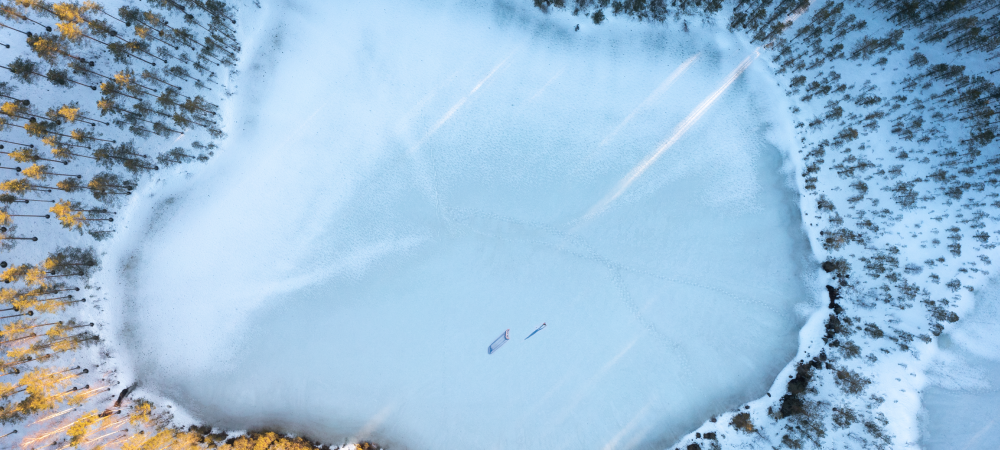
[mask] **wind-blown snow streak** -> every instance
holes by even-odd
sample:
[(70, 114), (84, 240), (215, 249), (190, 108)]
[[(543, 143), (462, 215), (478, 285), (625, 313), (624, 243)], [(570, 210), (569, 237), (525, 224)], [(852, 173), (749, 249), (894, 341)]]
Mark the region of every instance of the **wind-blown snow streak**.
[(469, 93), (457, 102), (428, 130), (418, 143), (411, 147), (411, 153), (417, 150), (443, 126), (477, 91), (501, 69), (507, 64), (514, 54), (513, 52), (493, 68), (480, 82), (475, 85)]
[(615, 128), (599, 145), (604, 146), (614, 137), (633, 119), (635, 115), (657, 99), (661, 95), (667, 91), (682, 74), (686, 72), (690, 65), (696, 61), (700, 55), (700, 52), (686, 60), (676, 69), (642, 102), (624, 119)]
[(602, 213), (605, 209), (628, 189), (630, 185), (644, 173), (659, 157), (681, 139), (684, 135), (705, 113), (760, 54), (759, 50), (743, 60), (739, 66), (728, 76), (720, 87), (705, 99), (676, 127), (671, 136), (666, 140), (649, 156), (627, 174), (610, 194), (596, 204), (581, 219), (588, 220)]
[(619, 448), (632, 448), (635, 444), (620, 446), (621, 440), (627, 437), (635, 437), (636, 434), (639, 434), (640, 438), (648, 433), (648, 429), (640, 433), (636, 433), (636, 428), (642, 425), (642, 421), (649, 412), (656, 399), (652, 397), (647, 404), (637, 413), (633, 417), (602, 449), (605, 450), (613, 450)]
[(561, 413), (550, 418), (548, 429), (555, 429), (576, 411), (579, 404), (595, 389), (599, 382), (609, 370), (616, 366), (621, 359), (632, 350), (635, 345), (639, 342), (638, 336), (624, 346), (618, 354), (613, 357), (591, 376), (586, 383), (582, 384), (572, 399), (566, 406), (561, 409)]
[(359, 440), (366, 440), (371, 439), (372, 436), (398, 408), (398, 404), (389, 404), (381, 409), (365, 423), (365, 424), (357, 433), (355, 437)]
[(526, 101), (530, 102), (534, 100), (543, 94), (549, 86), (553, 83), (562, 75), (566, 68), (561, 69), (552, 77), (534, 94)]
[(409, 148), (408, 154), (415, 164), (418, 181), (427, 194), (435, 204), (439, 204), (439, 200), (432, 176), (430, 174), (430, 168), (418, 150), (445, 124), (449, 121), (458, 110), (462, 108), (469, 99), (488, 81), (502, 68), (506, 65), (516, 52), (515, 50), (498, 64), (481, 80), (474, 86), (470, 92), (456, 102), (424, 135), (418, 142)]

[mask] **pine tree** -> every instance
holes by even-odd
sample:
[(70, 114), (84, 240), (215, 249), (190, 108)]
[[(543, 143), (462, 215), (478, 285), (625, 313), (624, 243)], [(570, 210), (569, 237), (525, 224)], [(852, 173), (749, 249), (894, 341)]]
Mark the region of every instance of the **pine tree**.
[(40, 165), (36, 163), (26, 169), (22, 170), (22, 174), (27, 177), (41, 181), (47, 180), (49, 176), (48, 172), (51, 166), (45, 165)]
[(21, 217), (44, 218), (49, 218), (49, 215), (35, 215), (15, 214), (11, 214), (4, 208), (0, 210), (0, 225), (10, 225), (12, 222), (10, 217)]
[(184, 149), (180, 147), (176, 147), (157, 156), (158, 163), (166, 167), (170, 166), (174, 164), (179, 164), (189, 162), (195, 159), (196, 157), (185, 153)]
[(69, 193), (76, 192), (80, 190), (84, 189), (84, 187), (77, 178), (67, 178), (57, 183), (56, 186), (59, 189)]
[(70, 123), (74, 123), (80, 117), (80, 108), (76, 101), (63, 105), (56, 110), (52, 110), (52, 115), (63, 119)]
[(86, 223), (85, 218), (82, 212), (73, 212), (71, 203), (68, 201), (61, 201), (49, 209), (55, 215), (64, 228), (77, 229), (81, 234), (83, 228)]
[(11, 194), (0, 194), (0, 203), (8, 205), (15, 203), (28, 203), (28, 200), (20, 199), (18, 197)]
[(82, 443), (84, 437), (88, 432), (91, 426), (98, 422), (99, 418), (96, 410), (84, 415), (78, 419), (72, 424), (66, 434), (70, 437), (69, 445), (76, 446)]
[(917, 52), (909, 59), (909, 67), (917, 66), (918, 67), (922, 67), (928, 64), (928, 60), (926, 56), (921, 53)]
[[(6, 283), (11, 283), (19, 281), (24, 278), (25, 274), (31, 269), (31, 266), (27, 264), (23, 264), (15, 266), (13, 265), (7, 268), (0, 276), (0, 280), (2, 280)], [(0, 296), (1, 299), (4, 296)]]
[(57, 395), (69, 385), (69, 381), (58, 377), (58, 371), (46, 368), (36, 368), (21, 376), (18, 381), (18, 385), (26, 388), (28, 397), (17, 404), (18, 410), (26, 416), (54, 409), (57, 405)]
[[(50, 208), (50, 212), (54, 213), (64, 228), (77, 229), (81, 234), (85, 227), (89, 228), (98, 222), (104, 221), (113, 222), (113, 218), (96, 218), (84, 213), (104, 215), (108, 211), (99, 209), (93, 210), (84, 210), (78, 203), (62, 200)], [(82, 265), (85, 263), (78, 263), (74, 265)], [(46, 260), (46, 265), (51, 261)], [(80, 270), (74, 270), (75, 273)]]
[(73, 55), (67, 51), (62, 38), (57, 35), (49, 33), (45, 33), (27, 37), (27, 42), (32, 50), (38, 56), (50, 64), (53, 65), (57, 64), (59, 56), (63, 56), (82, 61), (86, 59)]
[(0, 107), (0, 113), (9, 116), (13, 118), (23, 118), (23, 114), (27, 112), (27, 107), (20, 102), (12, 102), (8, 101), (3, 103)]
[(130, 69), (124, 69), (114, 75), (114, 79), (119, 89), (123, 89), (135, 96), (145, 95), (149, 95), (148, 91), (152, 91), (152, 90), (136, 82), (136, 78), (134, 72)]
[(0, 190), (22, 196), (29, 191), (33, 190), (33, 186), (24, 178), (12, 179), (0, 183)]
[(0, 227), (0, 249), (7, 250), (13, 249), (18, 241), (38, 241), (38, 237), (16, 236), (13, 234), (18, 229), (13, 225), (6, 227)]
[(35, 24), (44, 28), (48, 31), (51, 31), (51, 27), (46, 26), (38, 22), (33, 20), (29, 17), (23, 14), (13, 6), (4, 4), (6, 5), (0, 5), (0, 16), (11, 20), (24, 21), (30, 22)]
[(13, 74), (16, 79), (26, 84), (32, 84), (36, 75), (37, 64), (33, 61), (19, 57), (17, 57), (14, 61), (9, 64), (8, 68)]
[(98, 150), (94, 151), (94, 156), (97, 162), (110, 169), (117, 165), (122, 165), (125, 169), (134, 174), (138, 174), (154, 170), (158, 170), (158, 167), (149, 164), (142, 160), (146, 155), (141, 155), (137, 152), (133, 141), (129, 141), (114, 145), (106, 144), (101, 146)]
[[(60, 247), (54, 252), (50, 254), (42, 264), (46, 270), (55, 273), (64, 273), (67, 271), (78, 272), (82, 270), (85, 271), (97, 265), (97, 260), (93, 249), (84, 249), (69, 246), (71, 247)], [(107, 211), (102, 209), (94, 210), (77, 210), (81, 212), (90, 212), (107, 213)]]
[(88, 187), (92, 192), (95, 199), (104, 202), (111, 202), (118, 195), (129, 195), (134, 185), (125, 181), (117, 175), (109, 172), (103, 172), (98, 174), (88, 183)]
[(65, 70), (51, 69), (46, 73), (46, 78), (54, 85), (68, 88), (72, 86), (73, 81), (69, 77), (69, 73)]

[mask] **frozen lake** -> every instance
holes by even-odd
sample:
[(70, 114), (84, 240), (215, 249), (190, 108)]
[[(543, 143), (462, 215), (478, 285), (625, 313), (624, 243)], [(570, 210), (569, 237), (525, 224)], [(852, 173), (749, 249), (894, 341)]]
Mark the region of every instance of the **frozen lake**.
[[(404, 448), (659, 448), (717, 413), (763, 395), (798, 347), (797, 334), (814, 293), (802, 274), (814, 271), (783, 152), (793, 145), (786, 103), (761, 60), (734, 74), (754, 51), (718, 27), (611, 23), (595, 27), (587, 17), (545, 16), (528, 8), (530, 2), (435, 6), (374, 1), (361, 6), (318, 1), (275, 2), (247, 16), (244, 65), (226, 112), (229, 136), (215, 160), (153, 184), (125, 208), (105, 265), (109, 297), (127, 299), (116, 307), (119, 351), (145, 390), (172, 399), (198, 418), (228, 429), (274, 427), (330, 442), (367, 438)], [(507, 328), (512, 339), (490, 356), (486, 347)], [(547, 328), (524, 340), (543, 321)]]

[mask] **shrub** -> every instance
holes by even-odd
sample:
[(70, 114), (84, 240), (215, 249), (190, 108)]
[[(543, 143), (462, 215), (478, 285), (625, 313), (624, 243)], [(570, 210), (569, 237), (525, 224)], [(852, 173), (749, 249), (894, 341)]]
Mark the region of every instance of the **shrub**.
[(750, 414), (746, 412), (740, 412), (733, 417), (730, 423), (735, 429), (749, 433), (754, 432), (754, 427), (750, 419)]
[(871, 380), (864, 377), (856, 372), (846, 369), (837, 370), (835, 381), (844, 393), (857, 395), (863, 392), (867, 386), (871, 384)]
[(854, 410), (846, 406), (842, 406), (838, 408), (833, 408), (834, 412), (832, 418), (834, 423), (837, 428), (847, 428), (858, 421), (858, 418)]

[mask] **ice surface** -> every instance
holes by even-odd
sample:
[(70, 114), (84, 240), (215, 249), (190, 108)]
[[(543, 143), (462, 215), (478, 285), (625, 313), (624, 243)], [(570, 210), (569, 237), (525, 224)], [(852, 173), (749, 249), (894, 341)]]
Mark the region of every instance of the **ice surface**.
[(920, 417), (922, 430), (921, 445), (926, 449), (997, 450), (1000, 446), (1000, 280), (994, 279), (983, 289), (976, 292), (975, 305), (971, 313), (961, 318), (954, 330), (941, 336), (938, 343), (942, 353), (939, 357), (943, 362), (931, 373), (935, 385), (925, 389), (922, 396), (924, 410)]
[[(376, 1), (354, 5), (317, 1), (268, 2), (244, 43), (244, 68), (224, 116), (232, 118), (223, 151), (206, 166), (153, 183), (122, 212), (121, 229), (108, 249), (109, 298), (123, 298), (117, 332), (120, 348), (146, 392), (171, 397), (196, 417), (230, 429), (272, 426), (330, 442), (367, 438), (408, 448), (662, 448), (712, 415), (762, 395), (797, 349), (802, 307), (815, 293), (799, 272), (809, 258), (794, 191), (782, 163), (792, 136), (782, 94), (761, 66), (751, 65), (682, 136), (614, 200), (588, 216), (646, 158), (754, 51), (717, 26), (692, 25), (690, 34), (668, 26), (619, 21), (595, 27), (584, 17), (546, 17), (520, 4), (407, 5)], [(490, 356), (486, 347), (508, 327), (512, 340)], [(543, 321), (549, 325), (529, 340), (523, 339)]]

